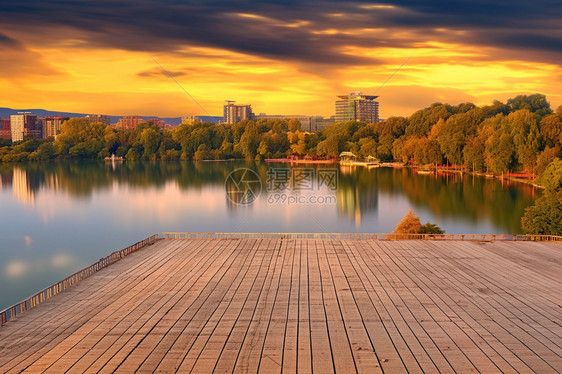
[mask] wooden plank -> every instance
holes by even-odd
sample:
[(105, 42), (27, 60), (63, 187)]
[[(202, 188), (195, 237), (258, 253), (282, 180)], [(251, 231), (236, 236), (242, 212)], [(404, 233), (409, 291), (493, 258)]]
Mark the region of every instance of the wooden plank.
[[(328, 373), (335, 373), (334, 360), (330, 340), (324, 296), (324, 292), (321, 279), (318, 251), (321, 250), (322, 241), (318, 240), (309, 242), (308, 249), (308, 283), (310, 326), (310, 332), (313, 372)], [(344, 339), (344, 337), (332, 337), (335, 339)]]
[(562, 252), (559, 244), (520, 242), (481, 243), (462, 241), (392, 241), (277, 238), (271, 239), (218, 239), (162, 240), (125, 258), (0, 327), (0, 372), (38, 371), (51, 372), (254, 372), (345, 373), (408, 372), (554, 372), (562, 366), (561, 283), (558, 276), (562, 271)]
[[(180, 337), (189, 342), (212, 311), (213, 304), (222, 298), (227, 291), (230, 284), (236, 277), (242, 265), (250, 253), (248, 250), (243, 250), (247, 240), (241, 240), (234, 251), (229, 251), (229, 256), (223, 261), (214, 261), (211, 265), (210, 269), (203, 273), (200, 279), (195, 283), (193, 288), (171, 306), (163, 317), (148, 331), (153, 337), (139, 341), (127, 355), (113, 362), (109, 369), (118, 371), (123, 370), (138, 369), (156, 349), (157, 354), (164, 354)], [(108, 369), (107, 365), (104, 369)]]
[(257, 372), (260, 365), (261, 357), (271, 318), (282, 272), (283, 265), (286, 254), (284, 249), (285, 241), (280, 241), (278, 246), (275, 250), (275, 261), (271, 270), (268, 274), (268, 281), (265, 286), (264, 292), (260, 296), (255, 308), (255, 313), (252, 318), (246, 335), (236, 359), (235, 367), (233, 372), (238, 373)]
[(187, 291), (189, 282), (204, 268), (205, 264), (210, 263), (220, 252), (217, 247), (207, 246), (204, 241), (194, 242), (192, 246), (185, 248), (185, 252), (191, 254), (184, 258), (177, 256), (175, 260), (179, 267), (176, 272), (168, 274), (166, 280), (157, 288), (151, 291), (151, 295), (144, 300), (138, 307), (124, 314), (122, 318), (115, 321), (110, 330), (90, 348), (86, 354), (72, 367), (73, 370), (82, 371), (93, 371), (100, 368), (112, 357), (112, 353), (121, 348), (144, 327), (156, 323), (160, 315), (164, 314), (168, 307)]
[(180, 246), (178, 251), (174, 251), (172, 257), (168, 258), (165, 264), (159, 267), (152, 272), (150, 277), (146, 277), (133, 286), (119, 292), (119, 299), (100, 311), (93, 317), (86, 321), (68, 337), (52, 349), (39, 360), (33, 363), (30, 369), (37, 370), (44, 370), (48, 369), (54, 372), (61, 372), (70, 368), (64, 366), (69, 362), (63, 360), (58, 364), (59, 359), (64, 358), (67, 354), (74, 357), (81, 357), (87, 353), (92, 353), (92, 347), (109, 334), (122, 319), (137, 320), (139, 316), (144, 314), (143, 305), (152, 305), (159, 299), (157, 291), (162, 284), (169, 281), (172, 276), (181, 270), (185, 257), (178, 256), (187, 256), (191, 253), (182, 249), (186, 247)]
[(251, 288), (257, 277), (260, 269), (263, 264), (267, 259), (267, 254), (263, 247), (267, 248), (268, 239), (254, 242), (255, 246), (249, 249), (252, 256), (251, 262), (247, 260), (247, 265), (238, 285), (221, 303), (211, 318), (198, 335), (192, 346), (184, 346), (178, 344), (177, 350), (181, 350), (181, 359), (176, 367), (166, 364), (169, 354), (169, 352), (155, 371), (163, 370), (170, 371), (189, 372), (193, 371), (197, 372), (203, 369), (207, 369), (208, 365), (212, 365), (207, 372), (213, 371), (237, 319), (242, 310)]
[(214, 372), (219, 373), (229, 373), (233, 372), (239, 352), (247, 334), (248, 329), (254, 313), (256, 309), (256, 305), (264, 288), (264, 285), (267, 280), (267, 275), (270, 271), (274, 257), (277, 258), (276, 251), (279, 246), (278, 240), (263, 240), (258, 249), (262, 254), (262, 260), (258, 269), (254, 269), (253, 273), (257, 272), (256, 276), (248, 292), (241, 308), (233, 324), (228, 331), (227, 337), (215, 367)]
[[(15, 368), (27, 366), (53, 346), (65, 339), (74, 331), (76, 326), (80, 326), (105, 307), (111, 304), (120, 297), (120, 292), (138, 281), (136, 277), (128, 277), (124, 280), (114, 280), (117, 275), (126, 273), (126, 267), (135, 261), (140, 262), (140, 266), (136, 267), (139, 276), (148, 276), (161, 267), (149, 262), (145, 263), (143, 255), (154, 253), (149, 259), (157, 261), (170, 258), (170, 254), (166, 252), (166, 248), (171, 248), (175, 243), (162, 243), (163, 248), (153, 247), (152, 251), (142, 250), (129, 256), (96, 274), (96, 278), (102, 278), (97, 288), (91, 284), (96, 284), (95, 279), (89, 278), (44, 303), (41, 307), (46, 306), (50, 313), (49, 319), (45, 320), (46, 315), (41, 315), (38, 319), (28, 323), (20, 331), (26, 344), (18, 344), (17, 349), (9, 348), (10, 355), (4, 355), (13, 359), (2, 368), (6, 370), (11, 366)], [(26, 319), (32, 319), (41, 308), (35, 308), (28, 312)], [(9, 330), (2, 328), (1, 333), (7, 332), (6, 342), (15, 336)], [(75, 297), (70, 299), (63, 297), (67, 293)], [(105, 287), (111, 289), (111, 293), (105, 292)], [(93, 287), (96, 292), (87, 293)], [(105, 283), (105, 278), (113, 280)], [(74, 303), (75, 298), (80, 301)], [(66, 323), (60, 324), (61, 320)]]

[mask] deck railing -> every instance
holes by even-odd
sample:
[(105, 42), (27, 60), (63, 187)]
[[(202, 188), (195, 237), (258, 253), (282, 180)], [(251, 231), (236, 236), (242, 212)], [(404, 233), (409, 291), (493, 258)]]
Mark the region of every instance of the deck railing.
[(488, 234), (395, 234), (351, 233), (224, 233), (202, 232), (166, 232), (157, 234), (156, 239), (263, 239), (333, 239), (337, 240), (351, 239), (355, 240), (359, 239), (378, 240), (445, 240), (468, 241), (555, 241), (562, 242), (562, 236), (542, 235), (510, 235)]
[(9, 320), (47, 300), (59, 293), (137, 250), (151, 244), (160, 239), (321, 239), (344, 240), (435, 240), (478, 241), (539, 241), (562, 242), (562, 236), (544, 235), (507, 235), (485, 234), (382, 234), (360, 233), (224, 233), (202, 232), (166, 232), (153, 235), (126, 248), (115, 252), (93, 264), (75, 273), (61, 281), (40, 291), (20, 302), (0, 312), (0, 325), (4, 324)]
[(20, 302), (0, 312), (0, 325), (4, 325), (7, 321), (47, 300), (84, 279), (92, 275), (102, 269), (120, 260), (120, 259), (141, 248), (154, 243), (157, 239), (155, 234), (128, 247), (112, 253), (108, 256), (101, 259), (97, 262), (73, 274), (57, 283), (50, 286), (40, 291)]

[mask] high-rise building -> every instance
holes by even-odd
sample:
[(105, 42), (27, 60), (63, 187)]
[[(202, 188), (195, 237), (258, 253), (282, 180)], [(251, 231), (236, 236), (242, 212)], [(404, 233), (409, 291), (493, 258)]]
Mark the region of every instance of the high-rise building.
[(94, 114), (90, 114), (85, 117), (89, 122), (90, 123), (102, 123), (108, 125), (110, 125), (110, 118), (108, 115)]
[(29, 112), (20, 112), (16, 115), (11, 115), (10, 117), (11, 137), (13, 142), (21, 141), (28, 137), (35, 138), (41, 138), (42, 129), (41, 126), (41, 120), (37, 118), (37, 116), (32, 114)]
[(12, 138), (11, 131), (10, 119), (8, 118), (0, 118), (0, 139), (10, 139)]
[(117, 123), (115, 127), (116, 129), (123, 130), (134, 130), (140, 124), (145, 122), (143, 118), (140, 116), (123, 116)]
[(61, 116), (56, 116), (52, 117), (46, 117), (42, 119), (42, 130), (43, 138), (51, 138), (49, 137), (56, 138), (60, 131), (61, 126), (65, 119)]
[(234, 124), (246, 119), (253, 119), (254, 115), (250, 104), (245, 105), (235, 104), (235, 101), (226, 101), (224, 106), (224, 110), (223, 121), (226, 123)]
[(379, 96), (364, 95), (360, 92), (353, 92), (348, 95), (343, 95), (337, 96), (341, 99), (336, 101), (336, 116), (335, 118), (336, 122), (348, 121), (352, 120), (369, 123), (375, 123), (379, 121), (379, 115), (378, 111), (379, 103), (375, 99)]

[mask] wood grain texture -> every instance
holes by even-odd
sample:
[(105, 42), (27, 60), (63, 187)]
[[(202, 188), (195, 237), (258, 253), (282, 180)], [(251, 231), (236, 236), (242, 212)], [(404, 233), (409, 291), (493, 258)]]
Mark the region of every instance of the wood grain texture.
[(562, 365), (562, 250), (561, 244), (534, 242), (398, 241), (272, 238), (268, 239), (166, 239), (132, 254), (0, 327), (0, 372), (89, 372), (297, 373), (428, 373), (559, 372)]

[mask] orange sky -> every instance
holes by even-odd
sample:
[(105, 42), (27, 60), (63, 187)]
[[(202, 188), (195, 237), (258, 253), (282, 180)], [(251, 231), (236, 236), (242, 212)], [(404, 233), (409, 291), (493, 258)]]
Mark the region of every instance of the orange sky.
[[(168, 117), (206, 114), (171, 78), (165, 75), (153, 58), (174, 75), (175, 79), (212, 115), (222, 115), (222, 103), (226, 99), (252, 104), (255, 113), (282, 114), (333, 115), (336, 95), (356, 91), (379, 95), (381, 117), (409, 114), (436, 101), (454, 104), (469, 101), (479, 104), (489, 103), (494, 99), (505, 100), (518, 94), (544, 93), (554, 108), (562, 104), (562, 77), (559, 60), (550, 50), (530, 54), (527, 47), (482, 42), (480, 35), (469, 27), (430, 27), (425, 25), (414, 28), (391, 23), (383, 27), (369, 26), (371, 21), (339, 22), (347, 14), (331, 13), (324, 16), (337, 21), (320, 20), (305, 16), (279, 20), (258, 9), (253, 12), (236, 13), (223, 12), (221, 17), (232, 24), (228, 31), (236, 34), (236, 26), (247, 33), (248, 47), (231, 40), (246, 35), (224, 34), (226, 41), (216, 38), (212, 40), (151, 34), (144, 35), (139, 31), (110, 23), (101, 31), (80, 26), (38, 22), (32, 30), (10, 26), (0, 18), (0, 80), (2, 88), (0, 106), (15, 108), (39, 108), (61, 111), (118, 115), (135, 114)], [(404, 7), (362, 3), (354, 8), (359, 12), (377, 12), (412, 11)], [(407, 64), (383, 87), (378, 87), (411, 55)], [(263, 46), (269, 39), (278, 49)], [(263, 35), (266, 31), (272, 33), (256, 39), (257, 32)], [(278, 37), (276, 31), (287, 33)]]

